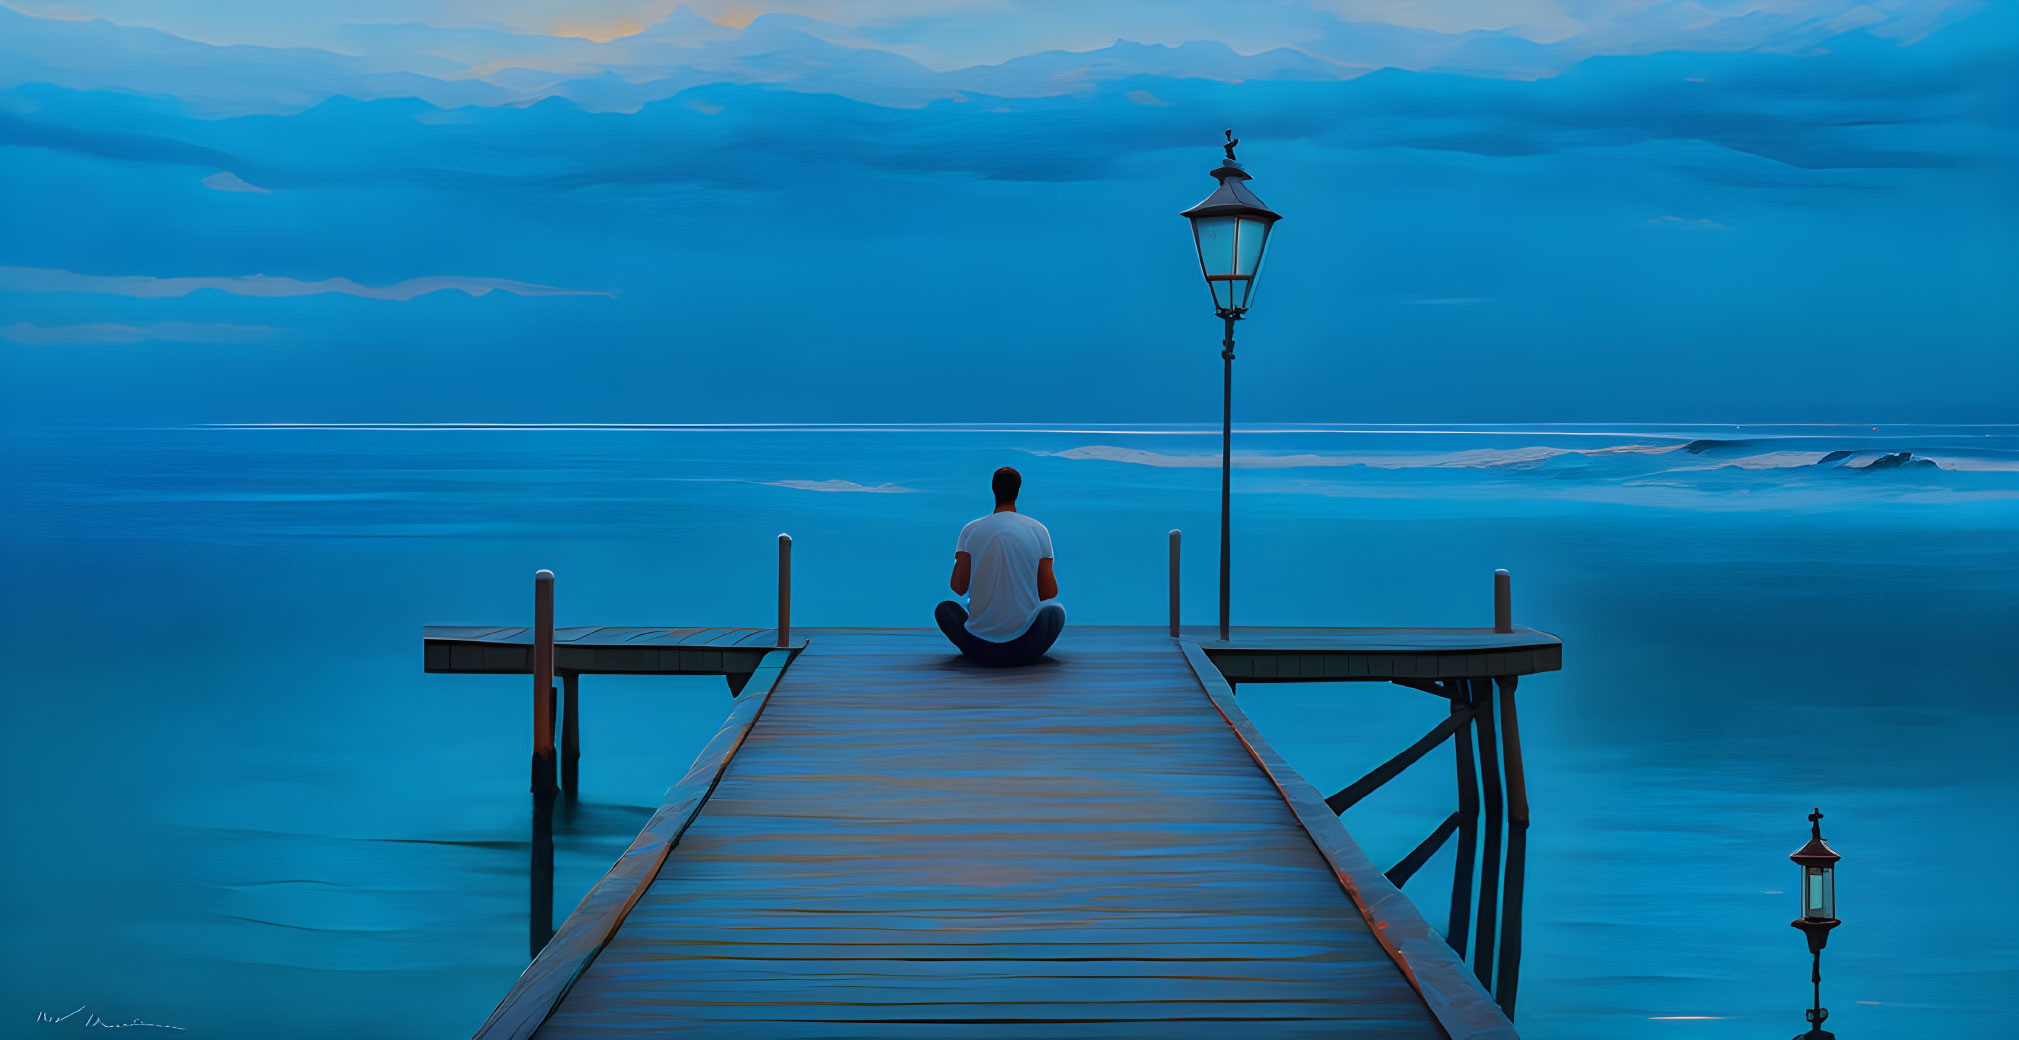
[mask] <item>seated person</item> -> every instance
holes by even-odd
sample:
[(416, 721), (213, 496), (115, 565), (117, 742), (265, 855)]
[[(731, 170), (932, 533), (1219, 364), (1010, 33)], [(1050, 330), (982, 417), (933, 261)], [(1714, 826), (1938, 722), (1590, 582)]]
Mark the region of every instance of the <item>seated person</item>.
[(991, 482), (996, 502), (994, 513), (968, 523), (959, 534), (950, 586), (954, 593), (968, 595), (969, 609), (952, 599), (939, 604), (934, 615), (941, 629), (963, 654), (985, 664), (1005, 666), (1029, 663), (1042, 657), (1061, 633), (1065, 617), (1063, 607), (1055, 601), (1058, 590), (1053, 568), (1053, 551), (1048, 529), (1015, 509), (1022, 478), (1014, 468), (996, 469)]

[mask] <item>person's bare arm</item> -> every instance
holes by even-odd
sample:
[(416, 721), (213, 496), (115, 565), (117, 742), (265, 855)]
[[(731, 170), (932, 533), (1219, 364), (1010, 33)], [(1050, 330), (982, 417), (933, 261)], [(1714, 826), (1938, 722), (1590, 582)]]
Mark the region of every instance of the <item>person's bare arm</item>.
[[(949, 584), (952, 591), (959, 596), (968, 594), (971, 575), (972, 558), (969, 552), (956, 552), (954, 565)], [(1047, 567), (1041, 574), (1049, 572)]]
[(1044, 600), (1056, 599), (1058, 592), (1058, 586), (1054, 573), (1053, 558), (1047, 557), (1041, 559), (1039, 563), (1037, 584), (1040, 598)]

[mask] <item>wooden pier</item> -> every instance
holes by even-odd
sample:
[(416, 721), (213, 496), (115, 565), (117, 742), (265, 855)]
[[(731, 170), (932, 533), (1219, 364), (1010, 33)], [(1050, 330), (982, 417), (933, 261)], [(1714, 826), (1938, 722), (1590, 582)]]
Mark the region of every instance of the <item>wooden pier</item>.
[[(725, 1035), (742, 1037), (1337, 1036), (1508, 1038), (1517, 975), (1525, 798), (1513, 697), (1516, 676), (1560, 668), (1561, 644), (1553, 635), (1512, 626), (1502, 575), (1494, 629), (1234, 629), (1227, 641), (1206, 629), (1069, 627), (1047, 662), (1009, 671), (968, 664), (932, 629), (432, 628), (424, 636), (427, 671), (558, 674), (572, 703), (580, 674), (725, 674), (737, 693), (725, 724), (627, 851), (554, 934), (478, 1033), (481, 1038)], [(1291, 770), (1237, 707), (1239, 682), (1390, 682), (1448, 700), (1448, 719), (1359, 782), (1327, 798)], [(1384, 871), (1362, 855), (1336, 814), (1444, 743), (1455, 748), (1458, 809), (1406, 858)], [(1454, 834), (1460, 839), (1451, 918), (1440, 934), (1398, 890)], [(535, 678), (535, 796), (551, 807), (554, 762), (552, 677), (539, 677)]]

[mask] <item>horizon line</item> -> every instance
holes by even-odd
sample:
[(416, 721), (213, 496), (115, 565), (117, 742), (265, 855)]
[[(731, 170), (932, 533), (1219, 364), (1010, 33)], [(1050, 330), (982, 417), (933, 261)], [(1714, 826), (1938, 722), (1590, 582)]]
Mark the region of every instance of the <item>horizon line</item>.
[[(118, 427), (123, 429), (294, 430), (298, 431), (583, 432), (922, 432), (967, 433), (1013, 432), (1106, 433), (1185, 435), (1217, 432), (1218, 424), (1194, 422), (1103, 423), (1099, 422), (743, 422), (697, 423), (541, 422), (445, 422), (395, 421), (194, 423), (171, 426)], [(1367, 423), (1307, 422), (1291, 420), (1266, 420), (1233, 426), (1247, 433), (1553, 433), (1574, 435), (1671, 430), (1719, 430), (1742, 431), (1811, 430), (1874, 432), (1926, 428), (1980, 431), (2019, 430), (2019, 423), (1839, 422), (1732, 423), (1728, 422), (1647, 422)]]

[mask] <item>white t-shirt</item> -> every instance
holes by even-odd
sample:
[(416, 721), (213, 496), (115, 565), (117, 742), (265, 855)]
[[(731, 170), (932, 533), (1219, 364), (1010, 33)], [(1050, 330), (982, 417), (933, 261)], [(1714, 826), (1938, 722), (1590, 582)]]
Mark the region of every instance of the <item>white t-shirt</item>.
[(1041, 602), (1037, 586), (1039, 560), (1054, 557), (1049, 531), (1039, 522), (1016, 512), (1003, 510), (970, 522), (960, 532), (955, 551), (971, 554), (968, 631), (976, 637), (994, 642), (1008, 642), (1028, 630)]

